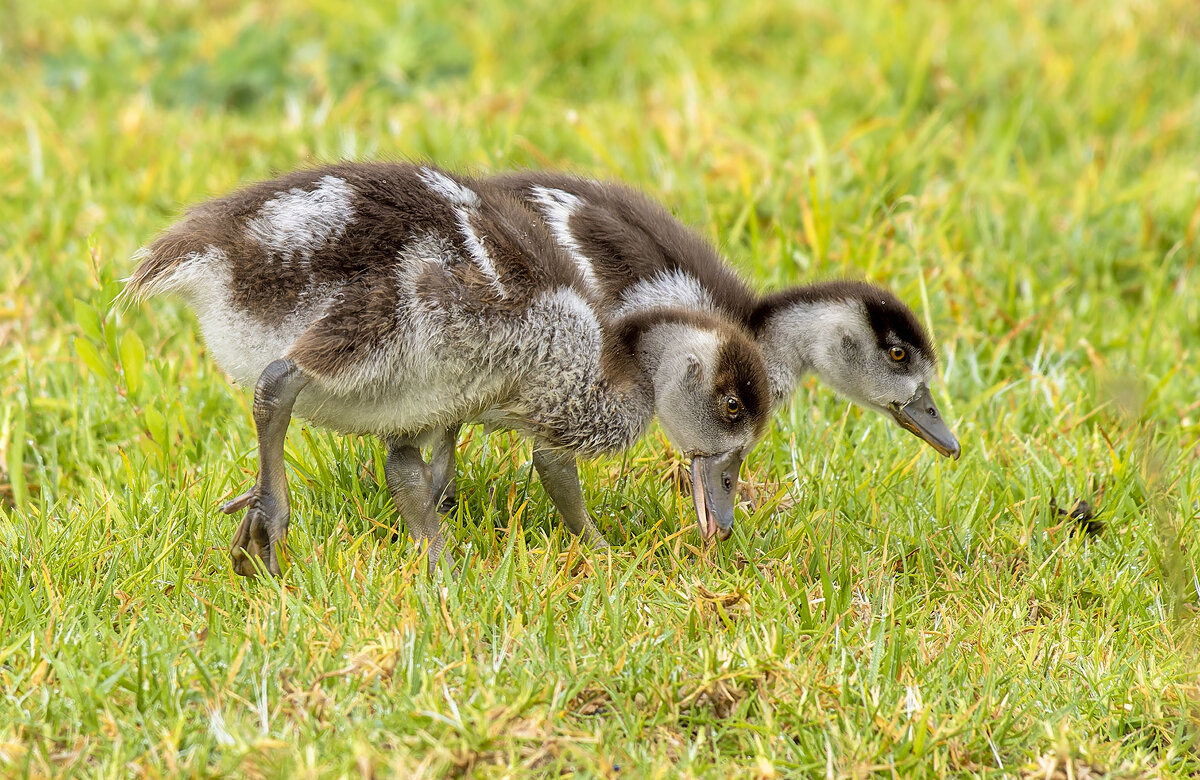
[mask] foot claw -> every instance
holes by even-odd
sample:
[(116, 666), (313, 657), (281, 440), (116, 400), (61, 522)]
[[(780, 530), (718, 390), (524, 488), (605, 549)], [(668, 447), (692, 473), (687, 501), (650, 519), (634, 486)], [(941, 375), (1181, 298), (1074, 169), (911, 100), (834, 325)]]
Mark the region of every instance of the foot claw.
[(284, 543), (289, 517), (289, 511), (285, 502), (283, 511), (278, 511), (276, 502), (259, 493), (257, 487), (223, 505), (220, 509), (227, 514), (243, 508), (247, 510), (231, 542), (230, 551), (233, 570), (243, 577), (255, 577), (263, 570), (273, 576), (280, 576), (279, 547)]

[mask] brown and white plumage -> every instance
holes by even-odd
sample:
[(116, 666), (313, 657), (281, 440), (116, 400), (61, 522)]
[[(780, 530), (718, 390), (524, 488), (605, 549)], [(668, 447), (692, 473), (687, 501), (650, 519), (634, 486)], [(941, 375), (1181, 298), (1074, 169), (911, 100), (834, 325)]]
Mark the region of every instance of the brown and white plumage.
[(842, 395), (865, 407), (886, 414), (946, 456), (957, 458), (961, 448), (933, 403), (930, 386), (936, 372), (936, 355), (929, 337), (912, 311), (887, 290), (862, 282), (837, 281), (798, 286), (763, 296), (752, 290), (707, 242), (641, 193), (619, 184), (599, 182), (560, 173), (530, 171), (495, 176), (489, 183), (521, 199), (544, 219), (550, 232), (577, 265), (588, 270), (585, 274), (606, 310), (617, 316), (662, 305), (682, 306), (694, 311), (709, 311), (741, 324), (752, 333), (766, 360), (773, 402), (779, 405), (791, 397), (801, 378), (812, 371)]
[[(239, 572), (253, 573), (256, 557), (277, 573), (275, 549), (287, 532), (288, 504), (282, 466), (282, 438), (291, 412), (337, 431), (376, 434), (389, 443), (388, 481), (401, 513), (416, 535), (432, 542), (431, 565), (442, 548), (434, 506), (441, 496), (418, 449), (464, 421), (511, 428), (536, 439), (535, 464), (572, 531), (595, 535), (580, 495), (573, 458), (623, 449), (643, 433), (656, 411), (674, 445), (728, 476), (763, 430), (769, 405), (766, 371), (760, 353), (743, 329), (717, 313), (670, 306), (645, 307), (611, 318), (585, 273), (533, 213), (503, 189), (422, 165), (349, 163), (293, 173), (200, 205), (151, 244), (127, 288), (135, 299), (162, 292), (180, 295), (193, 307), (213, 358), (241, 384), (256, 385), (255, 416), (260, 442), (260, 483), (226, 509), (248, 511), (233, 545)], [(732, 494), (726, 514), (709, 512), (709, 528), (726, 534), (732, 519)]]

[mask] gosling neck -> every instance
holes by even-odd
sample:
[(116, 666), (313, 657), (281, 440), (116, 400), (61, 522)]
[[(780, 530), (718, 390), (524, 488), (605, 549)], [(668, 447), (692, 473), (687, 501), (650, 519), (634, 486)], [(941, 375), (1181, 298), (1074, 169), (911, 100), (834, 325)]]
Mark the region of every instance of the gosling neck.
[(810, 372), (815, 372), (825, 383), (832, 383), (847, 340), (855, 340), (853, 335), (864, 327), (861, 307), (851, 300), (801, 300), (781, 298), (767, 298), (756, 315), (755, 335), (765, 361), (773, 406), (780, 406), (791, 398), (802, 379)]

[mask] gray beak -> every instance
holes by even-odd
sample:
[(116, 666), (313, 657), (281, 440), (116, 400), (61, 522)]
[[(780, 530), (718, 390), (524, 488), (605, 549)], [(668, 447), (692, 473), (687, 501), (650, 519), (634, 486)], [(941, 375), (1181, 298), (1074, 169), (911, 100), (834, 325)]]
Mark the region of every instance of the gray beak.
[(928, 386), (923, 385), (909, 401), (903, 404), (893, 403), (889, 405), (889, 411), (899, 425), (928, 443), (943, 456), (958, 459), (961, 451), (960, 444), (943, 420), (933, 400)]
[(710, 456), (693, 456), (691, 467), (693, 496), (697, 513), (697, 519), (703, 539), (707, 541), (715, 535), (725, 541), (732, 533), (739, 471), (743, 456), (740, 450)]

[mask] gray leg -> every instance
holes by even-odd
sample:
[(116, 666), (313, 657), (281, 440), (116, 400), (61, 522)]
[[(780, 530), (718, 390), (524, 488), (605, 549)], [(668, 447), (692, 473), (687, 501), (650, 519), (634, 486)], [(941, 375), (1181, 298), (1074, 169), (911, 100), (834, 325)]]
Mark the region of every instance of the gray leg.
[(234, 571), (243, 576), (255, 576), (260, 564), (269, 574), (280, 575), (279, 552), (285, 541), (290, 518), (290, 509), (284, 460), (284, 441), (296, 397), (309, 380), (293, 361), (280, 359), (269, 364), (260, 377), (255, 390), (253, 414), (257, 430), (259, 449), (259, 475), (255, 485), (250, 491), (224, 504), (220, 509), (227, 514), (246, 508), (246, 513), (233, 539), (230, 549)]
[(445, 542), (434, 502), (433, 481), (433, 471), (422, 457), (419, 448), (407, 440), (389, 440), (387, 459), (385, 465), (385, 477), (396, 508), (411, 533), (421, 546), (428, 545), (428, 566), (431, 574), (436, 570)]
[(538, 449), (535, 444), (533, 455), (534, 466), (545, 489), (571, 533), (581, 537), (585, 543), (597, 548), (607, 548), (608, 544), (595, 526), (585, 504), (578, 476), (577, 464), (573, 455), (546, 449)]
[(455, 425), (444, 430), (433, 446), (431, 456), (432, 479), (433, 483), (432, 490), (439, 514), (449, 514), (456, 507), (456, 476), (455, 457), (459, 426)]

